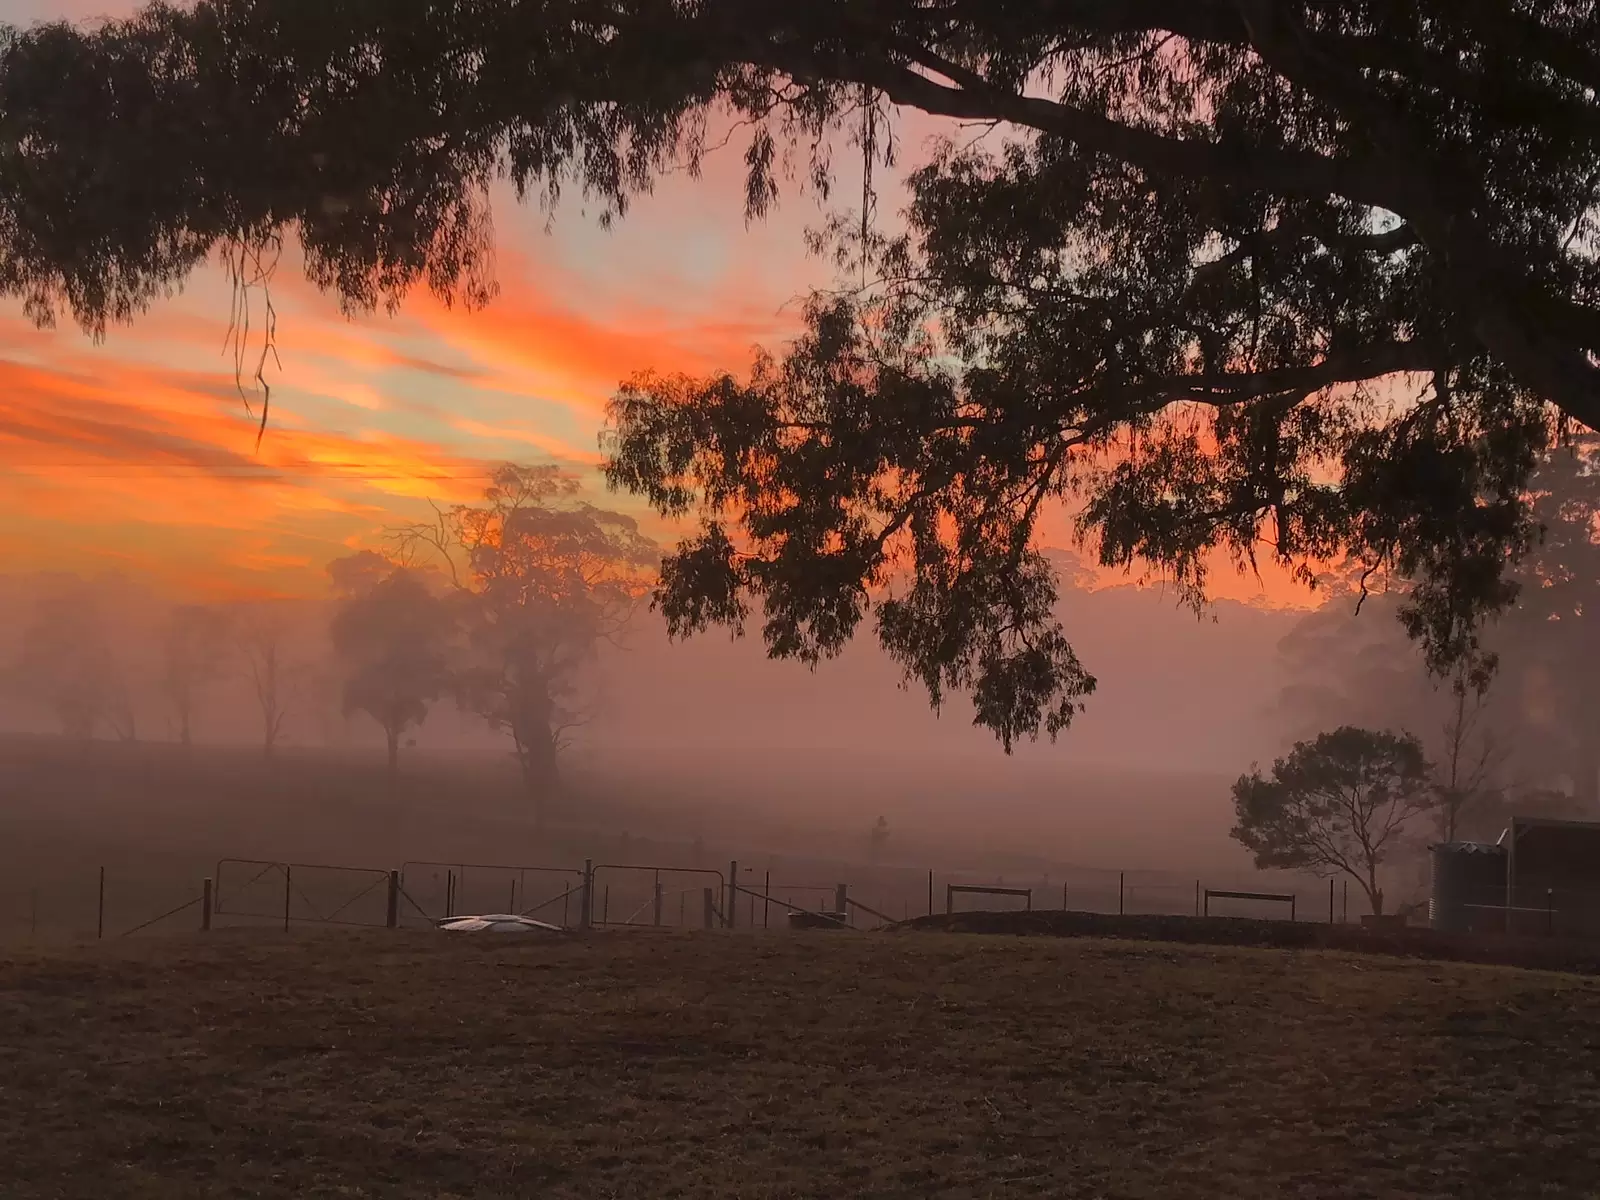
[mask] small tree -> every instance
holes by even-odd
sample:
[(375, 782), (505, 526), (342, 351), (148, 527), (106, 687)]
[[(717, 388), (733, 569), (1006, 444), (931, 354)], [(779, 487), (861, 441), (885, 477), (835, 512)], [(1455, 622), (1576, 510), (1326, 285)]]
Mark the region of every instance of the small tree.
[(261, 714), (263, 735), (263, 757), (270, 760), (275, 756), (294, 686), (296, 671), (287, 648), (288, 622), (281, 605), (268, 603), (255, 606), (247, 612), (240, 626), (239, 644), (244, 664), (244, 673), (249, 682)]
[(193, 713), (202, 691), (221, 678), (225, 670), (227, 622), (223, 611), (206, 605), (186, 604), (174, 607), (168, 620), (162, 646), (161, 691), (171, 707), (180, 744), (186, 748), (191, 745)]
[(386, 738), (388, 767), (391, 774), (397, 770), (399, 745), (406, 730), (425, 721), (430, 705), (445, 691), (449, 683), (448, 648), (454, 625), (448, 605), (430, 589), (417, 572), (398, 567), (368, 552), (330, 563), (329, 572), (342, 598), (329, 627), (335, 652), (344, 668), (343, 703), (344, 713), (366, 712), (383, 728)]
[(131, 740), (135, 729), (123, 673), (105, 633), (100, 601), (87, 584), (74, 580), (40, 598), (22, 637), (20, 650), (7, 673), (13, 690), (51, 708), (66, 738), (91, 741), (102, 724), (109, 725), (123, 740)]
[(1321, 874), (1343, 873), (1355, 879), (1365, 892), (1374, 915), (1383, 913), (1383, 895), (1378, 878), (1379, 869), (1409, 821), (1433, 803), (1430, 768), (1419, 741), (1411, 735), (1346, 726), (1296, 744), (1288, 755), (1276, 761), (1268, 778), (1256, 770), (1238, 779), (1233, 788), (1237, 822), (1231, 835), (1253, 853), (1258, 868), (1308, 869)]
[(1459, 673), (1452, 684), (1453, 711), (1443, 727), (1443, 754), (1436, 770), (1434, 804), (1439, 833), (1445, 842), (1457, 841), (1464, 815), (1473, 815), (1496, 790), (1495, 777), (1504, 756), (1491, 730), (1484, 728), (1484, 704), (1489, 678), (1486, 674)]

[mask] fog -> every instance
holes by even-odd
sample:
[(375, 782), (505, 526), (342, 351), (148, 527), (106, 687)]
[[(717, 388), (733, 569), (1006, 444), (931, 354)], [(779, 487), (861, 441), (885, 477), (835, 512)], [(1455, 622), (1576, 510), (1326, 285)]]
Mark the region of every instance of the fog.
[[(1182, 869), (1195, 860), (1247, 862), (1226, 836), (1231, 814), (1227, 785), (1238, 772), (1281, 748), (1272, 712), (1281, 683), (1276, 646), (1297, 615), (1224, 601), (1199, 617), (1157, 587), (1066, 588), (1060, 608), (1063, 622), (1099, 686), (1081, 715), (1057, 742), (1023, 743), (1008, 757), (958, 695), (936, 714), (919, 686), (902, 687), (899, 672), (865, 632), (838, 658), (815, 668), (767, 659), (758, 635), (735, 640), (724, 630), (672, 643), (657, 616), (641, 605), (589, 668), (590, 696), (584, 723), (570, 731), (560, 759), (566, 790), (601, 783), (690, 836), (738, 836), (782, 848), (831, 830), (847, 841), (881, 814), (902, 846), (953, 861), (966, 851), (1033, 853), (1076, 862)], [(126, 716), (96, 726), (99, 739), (173, 744), (179, 736), (172, 702), (162, 686), (164, 630), (186, 597), (162, 594), (134, 576), (11, 575), (0, 578), (0, 661), (16, 663), (43, 612), (76, 608), (84, 642), (103, 639)], [(332, 597), (272, 603), (286, 682), (278, 752), (333, 749), (381, 764), (384, 733), (370, 716), (342, 712), (340, 666), (328, 639)], [(260, 755), (264, 719), (236, 630), (220, 651), (216, 671), (199, 684), (191, 731), (195, 743)], [(442, 754), (482, 763), (507, 759), (511, 740), (443, 695), (405, 738), (400, 767)], [(61, 722), (39, 683), (11, 672), (0, 701), (0, 730), (40, 738), (61, 738)], [(263, 605), (232, 605), (236, 618), (263, 610)], [(568, 803), (563, 818), (580, 825), (586, 817)], [(509, 775), (507, 806), (520, 803)]]
[[(863, 631), (839, 657), (816, 667), (767, 659), (759, 636), (735, 638), (723, 629), (676, 642), (637, 596), (575, 676), (548, 774), (482, 698), (441, 682), (394, 736), (395, 773), (384, 778), (386, 731), (354, 695), (349, 625), (382, 627), (382, 609), (351, 608), (393, 564), (357, 555), (336, 569), (324, 596), (197, 607), (130, 574), (0, 576), (0, 725), (16, 763), (6, 793), (7, 858), (21, 862), (48, 840), (63, 861), (137, 845), (158, 852), (181, 843), (200, 855), (334, 857), (429, 857), (451, 838), (462, 860), (503, 861), (510, 841), (520, 858), (618, 853), (617, 836), (711, 854), (859, 861), (881, 857), (867, 835), (881, 818), (889, 832), (887, 861), (944, 869), (1059, 871), (1069, 867), (1196, 874), (1251, 872), (1251, 857), (1231, 836), (1234, 780), (1304, 738), (1346, 722), (1417, 732), (1435, 764), (1445, 761), (1452, 692), (1427, 676), (1384, 596), (1356, 616), (1352, 595), (1334, 590), (1321, 611), (1271, 609), (1222, 600), (1198, 615), (1158, 587), (1088, 585), (1071, 556), (1060, 556), (1060, 619), (1099, 685), (1058, 741), (1023, 742), (1008, 756), (957, 694), (938, 713)], [(1491, 835), (1510, 803), (1584, 816), (1586, 758), (1563, 751), (1536, 701), (1542, 666), (1513, 657), (1473, 736), (1501, 780), (1471, 829)], [(193, 750), (209, 754), (204, 771), (185, 775), (180, 693), (186, 695)], [(185, 686), (174, 689), (175, 630), (211, 630), (181, 654)], [(45, 761), (31, 748), (52, 746), (65, 756)]]

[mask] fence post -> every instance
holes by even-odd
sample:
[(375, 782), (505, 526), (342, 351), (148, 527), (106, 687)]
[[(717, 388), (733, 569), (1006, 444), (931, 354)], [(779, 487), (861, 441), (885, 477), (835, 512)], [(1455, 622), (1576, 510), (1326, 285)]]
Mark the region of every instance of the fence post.
[(1209, 916), (1209, 908), (1210, 890), (1206, 889), (1204, 896), (1204, 916), (1208, 918)]
[(1553, 935), (1553, 888), (1547, 888), (1546, 896), (1547, 902), (1547, 936)]
[(1348, 923), (1349, 911), (1349, 898), (1348, 881), (1347, 879), (1342, 882), (1342, 923)]
[(1197, 917), (1201, 915), (1201, 892), (1202, 888), (1201, 881), (1197, 879), (1195, 891), (1195, 914)]
[(661, 926), (663, 917), (663, 890), (658, 869), (655, 874), (653, 897), (653, 919), (655, 927)]
[(836, 884), (834, 904), (834, 911), (840, 913), (848, 914), (848, 885), (844, 883)]
[(1334, 879), (1330, 876), (1328, 883), (1329, 925), (1335, 924), (1335, 898)]
[(763, 909), (763, 929), (770, 928), (770, 891), (771, 887), (770, 882), (771, 873), (770, 868), (766, 871), (763, 893), (764, 902)]
[(210, 931), (212, 927), (213, 907), (214, 898), (212, 878), (208, 877), (203, 880), (202, 891), (202, 902), (201, 931)]
[(581, 904), (579, 922), (581, 929), (587, 930), (591, 927), (592, 919), (592, 900), (593, 864), (592, 859), (585, 859), (583, 878)]
[(387, 887), (386, 928), (393, 929), (398, 927), (400, 883), (400, 876), (398, 870), (391, 870), (388, 874)]
[(947, 884), (947, 899), (946, 914), (949, 915), (953, 912), (953, 885)]
[(1119, 870), (1119, 915), (1124, 915), (1125, 909), (1125, 872)]
[(704, 913), (703, 918), (703, 927), (708, 930), (714, 927), (715, 917), (714, 889), (706, 886), (703, 890)]
[(102, 865), (99, 870), (97, 913), (97, 939), (103, 938), (104, 922), (105, 876), (105, 869)]
[(1290, 901), (1291, 909), (1291, 923), (1294, 923), (1297, 919), (1296, 913), (1297, 909), (1297, 893), (1291, 893)]
[(930, 916), (934, 915), (934, 873), (931, 868), (928, 873), (927, 895), (928, 901), (928, 912)]
[(727, 893), (727, 905), (725, 915), (725, 926), (730, 929), (734, 928), (736, 907), (738, 870), (737, 860), (730, 860)]
[(455, 877), (453, 869), (447, 869), (445, 907), (444, 916), (448, 918), (454, 916), (454, 909)]

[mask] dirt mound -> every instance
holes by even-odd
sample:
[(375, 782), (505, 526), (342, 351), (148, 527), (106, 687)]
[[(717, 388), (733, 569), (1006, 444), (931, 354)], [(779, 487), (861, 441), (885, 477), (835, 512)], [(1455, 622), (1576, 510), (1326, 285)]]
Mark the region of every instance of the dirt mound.
[(1375, 929), (1356, 925), (1163, 915), (1121, 915), (1055, 910), (968, 912), (917, 917), (894, 927), (899, 930), (1072, 937), (1091, 937), (1196, 944), (1252, 946), (1289, 949), (1325, 949), (1444, 961), (1493, 964), (1600, 976), (1600, 943), (1565, 939), (1450, 934), (1419, 927)]

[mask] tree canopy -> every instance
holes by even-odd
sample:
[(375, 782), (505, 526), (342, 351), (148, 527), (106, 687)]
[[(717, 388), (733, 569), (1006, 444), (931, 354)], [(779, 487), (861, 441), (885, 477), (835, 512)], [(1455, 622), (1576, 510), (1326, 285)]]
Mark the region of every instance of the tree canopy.
[(1296, 744), (1264, 777), (1257, 769), (1238, 779), (1233, 789), (1237, 820), (1231, 835), (1252, 852), (1259, 868), (1302, 868), (1349, 875), (1365, 890), (1373, 914), (1384, 912), (1379, 868), (1396, 848), (1407, 823), (1434, 803), (1429, 766), (1420, 744), (1413, 736), (1344, 726)]
[[(1288, 681), (1276, 708), (1290, 737), (1342, 722), (1413, 730), (1423, 737), (1443, 773), (1479, 777), (1473, 792), (1511, 791), (1516, 802), (1551, 800), (1550, 789), (1569, 788), (1576, 809), (1592, 811), (1600, 801), (1600, 735), (1592, 720), (1600, 695), (1593, 669), (1600, 627), (1600, 444), (1592, 436), (1544, 455), (1527, 488), (1540, 537), (1508, 576), (1517, 589), (1515, 601), (1483, 634), (1483, 651), (1496, 673), (1457, 671), (1450, 679), (1429, 679), (1422, 660), (1405, 645), (1401, 628), (1388, 618), (1404, 605), (1403, 588), (1361, 599), (1351, 589), (1300, 620), (1278, 648)], [(1358, 618), (1357, 607), (1374, 611)]]
[(525, 785), (541, 818), (547, 797), (558, 781), (558, 752), (567, 733), (590, 716), (585, 670), (592, 662), (600, 642), (621, 633), (643, 588), (643, 572), (659, 560), (659, 551), (630, 518), (580, 502), (575, 481), (554, 468), (506, 464), (495, 471), (481, 503), (440, 510), (435, 521), (398, 530), (399, 549), (406, 560), (444, 565), (457, 589), (465, 645), (452, 670), (457, 702), (512, 738)]
[(342, 706), (345, 714), (364, 711), (384, 729), (390, 774), (397, 770), (400, 741), (407, 730), (426, 721), (431, 705), (445, 692), (451, 682), (449, 652), (457, 620), (448, 603), (418, 573), (390, 564), (370, 550), (336, 560), (327, 568), (340, 597), (328, 629), (333, 649), (343, 668)]
[(417, 283), (470, 303), (489, 299), (487, 187), (502, 174), (549, 200), (573, 185), (619, 212), (667, 166), (698, 163), (719, 122), (746, 127), (747, 209), (760, 216), (788, 170), (825, 189), (839, 130), (854, 129), (869, 159), (893, 145), (880, 120), (908, 108), (994, 129), (989, 142), (950, 140), (912, 175), (904, 236), (879, 237), (868, 222), (838, 222), (834, 248), (860, 268), (853, 288), (814, 299), (799, 342), (738, 378), (639, 378), (621, 389), (611, 411), (609, 480), (700, 526), (666, 563), (659, 599), (675, 632), (742, 621), (759, 601), (770, 651), (812, 659), (836, 652), (875, 604), (880, 640), (934, 696), (964, 688), (1004, 742), (1064, 727), (1094, 684), (1053, 615), (1056, 582), (1034, 543), (1043, 506), (1067, 502), (1105, 565), (1152, 565), (1198, 600), (1217, 554), (1245, 568), (1267, 555), (1300, 570), (1347, 555), (1414, 580), (1401, 615), (1439, 671), (1477, 655), (1480, 619), (1513, 600), (1506, 571), (1533, 531), (1527, 481), (1538, 454), (1568, 422), (1600, 429), (1600, 8), (1585, 2), (1519, 5), (1503, 0), (629, 0), (205, 0), (83, 30), (59, 24), (10, 35), (0, 53), (0, 283), (42, 321), (68, 311), (91, 330), (130, 316), (215, 253), (249, 279), (286, 234), (299, 237), (311, 277), (356, 309), (396, 300)]

